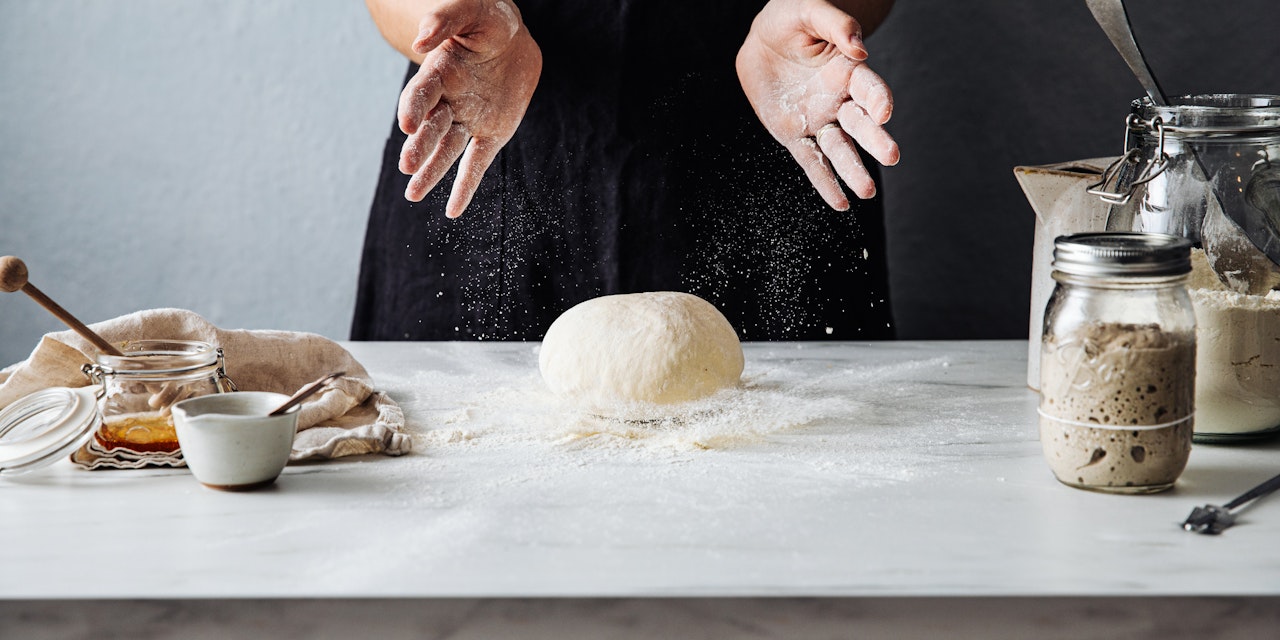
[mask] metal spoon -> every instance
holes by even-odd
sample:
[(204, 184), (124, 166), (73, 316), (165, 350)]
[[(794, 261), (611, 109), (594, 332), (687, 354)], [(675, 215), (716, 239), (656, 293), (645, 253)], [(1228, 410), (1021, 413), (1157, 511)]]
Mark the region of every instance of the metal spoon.
[(1208, 504), (1202, 507), (1195, 507), (1182, 526), (1185, 530), (1199, 533), (1215, 535), (1220, 533), (1234, 524), (1236, 515), (1231, 510), (1241, 507), (1251, 501), (1264, 496), (1280, 488), (1280, 474), (1255, 487), (1222, 506)]
[(1139, 81), (1154, 104), (1164, 107), (1168, 102), (1162, 89), (1148, 66), (1133, 34), (1130, 22), (1122, 0), (1086, 0), (1087, 5), (1093, 16)]
[(299, 390), (284, 403), (267, 415), (272, 416), (278, 416), (283, 414), (293, 407), (312, 395), (319, 391), (331, 381), (346, 374), (344, 372), (336, 372), (327, 375), (311, 383)]
[(1280, 264), (1280, 167), (1274, 166), (1267, 152), (1263, 149), (1261, 159), (1253, 165), (1251, 177), (1246, 184), (1244, 193), (1246, 202), (1263, 215), (1259, 218), (1251, 218), (1247, 222), (1237, 220), (1245, 229), (1245, 233), (1263, 253), (1275, 263)]
[(1227, 216), (1217, 198), (1206, 198), (1206, 209), (1201, 231), (1202, 245), (1208, 263), (1223, 284), (1233, 291), (1255, 295), (1265, 295), (1272, 289), (1280, 286), (1280, 269), (1267, 255), (1260, 251), (1234, 220)]

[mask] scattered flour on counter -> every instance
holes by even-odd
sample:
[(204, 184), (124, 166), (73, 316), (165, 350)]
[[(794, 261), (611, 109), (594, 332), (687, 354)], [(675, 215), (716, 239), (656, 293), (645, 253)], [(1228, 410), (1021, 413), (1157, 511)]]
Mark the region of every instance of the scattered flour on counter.
[[(585, 414), (566, 404), (546, 389), (536, 371), (506, 376), (490, 376), (443, 380), (433, 375), (419, 375), (407, 381), (411, 388), (431, 391), (424, 397), (416, 393), (402, 402), (406, 410), (427, 418), (415, 435), (425, 449), (461, 443), (495, 447), (535, 444), (565, 449), (623, 449), (659, 455), (684, 451), (731, 448), (764, 441), (769, 435), (856, 414), (860, 404), (829, 389), (824, 392), (823, 378), (809, 383), (787, 379), (787, 370), (747, 373), (741, 387), (722, 391), (702, 400), (672, 406), (661, 420), (629, 421)], [(448, 398), (462, 406), (454, 408), (430, 409), (431, 398)]]
[[(314, 491), (361, 492), (367, 508), (393, 519), (377, 542), (321, 563), (321, 569), (339, 577), (353, 572), (362, 552), (376, 558), (393, 548), (408, 564), (428, 562), (445, 570), (516, 549), (539, 549), (556, 558), (575, 548), (612, 553), (643, 547), (688, 551), (798, 544), (849, 512), (876, 514), (883, 500), (901, 499), (948, 476), (975, 478), (967, 470), (995, 459), (1023, 457), (1035, 439), (1034, 404), (1018, 378), (993, 375), (969, 356), (939, 357), (926, 347), (892, 361), (876, 346), (826, 357), (822, 347), (749, 349), (742, 386), (684, 407), (678, 414), (654, 423), (627, 423), (584, 416), (560, 404), (538, 375), (536, 346), (511, 344), (482, 352), (444, 344), (428, 346), (413, 357), (438, 370), (402, 375), (375, 372), (375, 383), (401, 404), (416, 440), (413, 454), (393, 459), (337, 461), (314, 479)], [(376, 473), (343, 474), (344, 465), (376, 465)], [(1013, 421), (992, 421), (993, 406), (1011, 404), (1026, 410), (996, 410)]]
[[(565, 404), (545, 387), (538, 373), (533, 347), (524, 361), (474, 363), (475, 370), (462, 375), (440, 372), (421, 373), (398, 379), (380, 375), (379, 384), (400, 403), (411, 419), (416, 451), (432, 457), (459, 450), (500, 450), (519, 459), (560, 458), (572, 465), (584, 460), (689, 462), (706, 453), (748, 451), (773, 458), (792, 456), (800, 462), (817, 466), (855, 468), (882, 479), (906, 480), (918, 465), (905, 458), (909, 446), (941, 444), (956, 434), (900, 428), (901, 410), (934, 392), (912, 381), (919, 368), (946, 369), (950, 364), (945, 358), (930, 358), (883, 365), (852, 367), (843, 362), (826, 362), (826, 368), (777, 358), (765, 363), (748, 361), (741, 385), (698, 401), (673, 406), (665, 419), (634, 422), (586, 415)], [(963, 416), (968, 408), (959, 403), (951, 409)], [(926, 419), (946, 423), (946, 417), (933, 414)]]
[(765, 367), (748, 365), (741, 385), (701, 400), (666, 407), (666, 418), (643, 421), (627, 421), (585, 414), (564, 403), (544, 386), (533, 360), (528, 368), (507, 369), (458, 377), (442, 373), (421, 373), (402, 380), (379, 379), (409, 414), (420, 418), (414, 434), (425, 449), (456, 444), (502, 447), (517, 444), (539, 444), (564, 448), (621, 448), (653, 453), (732, 448), (762, 442), (775, 435), (806, 427), (828, 426), (866, 421), (867, 405), (853, 398), (850, 390), (871, 380), (891, 381), (893, 369), (902, 373), (921, 366), (944, 366), (944, 362), (912, 363), (863, 370), (834, 368), (815, 376), (810, 367), (771, 364)]

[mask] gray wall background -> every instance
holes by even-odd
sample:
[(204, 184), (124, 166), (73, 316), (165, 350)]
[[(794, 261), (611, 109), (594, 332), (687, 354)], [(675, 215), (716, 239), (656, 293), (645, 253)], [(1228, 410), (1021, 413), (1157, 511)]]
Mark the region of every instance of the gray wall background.
[[(314, 331), (341, 340), (347, 336), (366, 214), (405, 63), (379, 38), (361, 2), (284, 0), (0, 0), (0, 254), (24, 257), (35, 284), (89, 323), (153, 306), (191, 308), (223, 327)], [(1141, 91), (1079, 0), (900, 0), (891, 18), (870, 42), (873, 64), (893, 85), (898, 103), (891, 129), (903, 148), (903, 162), (883, 173), (895, 312), (902, 338), (1025, 337), (1033, 216), (1012, 177), (1011, 167), (1119, 153), (1126, 104)], [(1168, 92), (1280, 92), (1280, 9), (1274, 0), (1134, 0), (1129, 3), (1139, 37)], [(0, 296), (0, 364), (22, 360), (44, 332), (61, 329), (55, 320), (19, 294)]]

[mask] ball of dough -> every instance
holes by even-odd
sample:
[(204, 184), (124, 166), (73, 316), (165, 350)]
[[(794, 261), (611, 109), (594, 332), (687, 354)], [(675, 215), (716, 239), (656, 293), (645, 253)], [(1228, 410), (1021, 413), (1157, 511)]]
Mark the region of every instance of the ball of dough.
[(579, 304), (564, 312), (550, 327), (542, 344), (539, 360), (541, 374), (552, 391), (585, 409), (606, 415), (623, 414), (623, 407), (637, 403), (668, 405), (704, 398), (720, 390), (737, 385), (744, 367), (744, 356), (735, 329), (713, 305), (696, 296), (677, 292), (651, 292), (603, 296)]

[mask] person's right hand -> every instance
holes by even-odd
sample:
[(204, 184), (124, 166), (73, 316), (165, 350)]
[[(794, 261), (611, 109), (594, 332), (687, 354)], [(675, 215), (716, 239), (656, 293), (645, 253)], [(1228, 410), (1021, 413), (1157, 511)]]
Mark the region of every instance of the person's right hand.
[(399, 128), (409, 136), (402, 149), (399, 166), (401, 172), (412, 175), (405, 193), (407, 199), (417, 202), (432, 190), (452, 165), (462, 156), (446, 209), (447, 217), (458, 218), (472, 199), (485, 172), (503, 145), (513, 136), (527, 108), (541, 73), (542, 54), (510, 0), (441, 0), (420, 22), (420, 31), (412, 46), (415, 52), (426, 55), (417, 73), (401, 93), (398, 111)]

